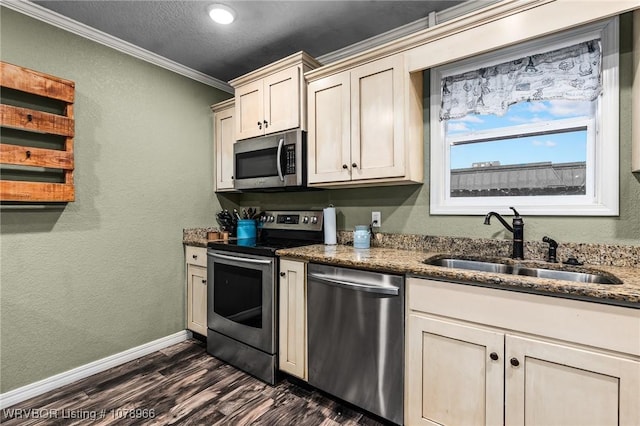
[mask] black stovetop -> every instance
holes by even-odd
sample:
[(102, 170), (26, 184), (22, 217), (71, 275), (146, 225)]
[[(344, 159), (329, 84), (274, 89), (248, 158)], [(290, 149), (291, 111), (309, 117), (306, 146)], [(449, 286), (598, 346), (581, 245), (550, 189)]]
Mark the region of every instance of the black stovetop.
[(268, 256), (275, 256), (275, 252), (280, 249), (298, 247), (320, 243), (319, 241), (299, 240), (273, 240), (260, 242), (255, 239), (238, 239), (232, 238), (227, 241), (213, 241), (208, 243), (208, 249), (232, 252)]

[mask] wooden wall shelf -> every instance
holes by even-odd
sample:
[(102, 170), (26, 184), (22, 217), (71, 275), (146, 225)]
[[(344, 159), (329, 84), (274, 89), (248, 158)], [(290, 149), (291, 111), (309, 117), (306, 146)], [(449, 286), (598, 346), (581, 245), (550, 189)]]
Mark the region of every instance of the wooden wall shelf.
[[(3, 134), (0, 143), (0, 167), (13, 166), (37, 171), (30, 176), (36, 176), (41, 169), (56, 170), (62, 172), (63, 182), (50, 182), (42, 180), (7, 180), (0, 176), (0, 202), (69, 202), (75, 200), (75, 191), (73, 178), (74, 166), (74, 156), (73, 152), (75, 123), (73, 107), (75, 94), (75, 82), (0, 61), (0, 86), (4, 89), (11, 89), (31, 96), (31, 103), (39, 104), (39, 99), (44, 107), (27, 108), (17, 105), (0, 104), (0, 126), (5, 129), (15, 129), (24, 133), (27, 140), (33, 139), (33, 147), (27, 142), (23, 144), (7, 143)], [(36, 146), (36, 142), (40, 134), (53, 135), (60, 138), (62, 149), (53, 149)], [(61, 104), (62, 113), (58, 114), (47, 111), (48, 105), (51, 101)]]

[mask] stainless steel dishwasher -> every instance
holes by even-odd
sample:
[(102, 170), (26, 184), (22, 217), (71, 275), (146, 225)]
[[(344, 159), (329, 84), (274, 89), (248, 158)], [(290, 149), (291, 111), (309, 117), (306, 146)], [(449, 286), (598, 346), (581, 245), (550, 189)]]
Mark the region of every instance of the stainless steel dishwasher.
[(314, 264), (309, 264), (307, 280), (308, 290), (308, 376), (310, 384), (357, 406), (398, 424), (403, 424), (403, 371), (404, 349), (404, 280), (403, 276)]

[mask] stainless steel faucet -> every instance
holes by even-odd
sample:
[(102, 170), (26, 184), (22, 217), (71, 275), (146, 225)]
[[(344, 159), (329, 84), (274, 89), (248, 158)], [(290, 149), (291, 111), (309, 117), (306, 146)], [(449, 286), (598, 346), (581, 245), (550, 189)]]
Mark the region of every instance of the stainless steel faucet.
[(505, 228), (513, 234), (513, 245), (512, 258), (517, 259), (524, 259), (524, 222), (514, 207), (508, 207), (513, 211), (515, 215), (512, 222), (513, 226), (510, 226), (502, 217), (499, 213), (491, 211), (485, 216), (484, 225), (490, 225), (490, 220), (492, 216), (495, 216), (502, 224)]

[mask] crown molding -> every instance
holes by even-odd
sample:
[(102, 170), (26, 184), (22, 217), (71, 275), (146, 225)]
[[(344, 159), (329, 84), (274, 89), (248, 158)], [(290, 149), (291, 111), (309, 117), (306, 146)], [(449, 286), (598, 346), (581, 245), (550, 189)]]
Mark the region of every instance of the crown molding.
[(322, 64), (304, 51), (300, 51), (279, 60), (266, 65), (258, 69), (243, 75), (230, 81), (229, 83), (233, 88), (258, 80), (274, 73), (297, 65), (305, 66), (310, 69), (314, 69), (320, 66)]
[(466, 1), (462, 3), (431, 15), (432, 19), (435, 14), (435, 22), (430, 22), (430, 16), (423, 18), (353, 44), (318, 57), (316, 59), (324, 65), (343, 59), (406, 36), (433, 26), (464, 15), (469, 14), (498, 2), (502, 0), (484, 0), (482, 1)]
[(0, 5), (51, 25), (121, 52), (178, 74), (228, 93), (233, 94), (235, 90), (227, 83), (209, 76), (199, 71), (186, 67), (176, 62), (98, 30), (26, 0), (0, 0)]

